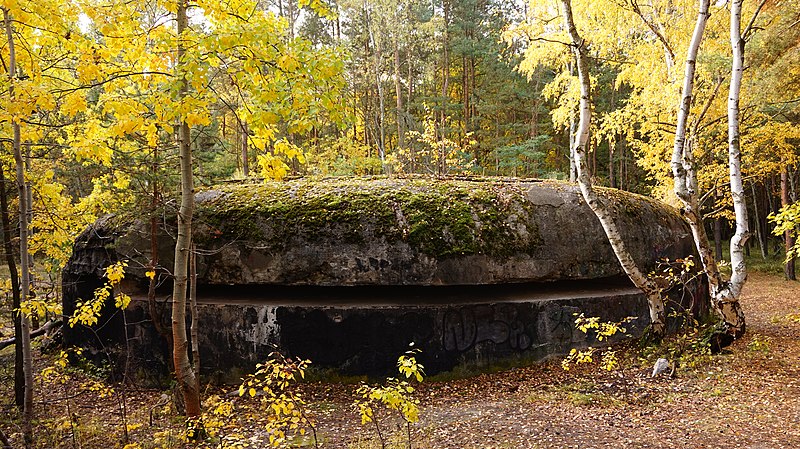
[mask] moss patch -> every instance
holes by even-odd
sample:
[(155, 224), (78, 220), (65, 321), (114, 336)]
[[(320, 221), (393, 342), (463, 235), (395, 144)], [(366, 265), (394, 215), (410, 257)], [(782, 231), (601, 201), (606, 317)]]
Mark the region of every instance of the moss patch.
[(209, 199), (198, 204), (197, 219), (200, 231), (198, 242), (243, 240), (278, 249), (300, 242), (327, 239), (334, 242), (359, 244), (369, 239), (382, 239), (391, 243), (402, 241), (421, 252), (434, 257), (479, 254), (505, 256), (539, 244), (537, 228), (521, 189), (513, 182), (416, 179), (362, 179), (344, 178), (331, 180), (303, 180), (275, 183), (225, 185), (215, 189)]

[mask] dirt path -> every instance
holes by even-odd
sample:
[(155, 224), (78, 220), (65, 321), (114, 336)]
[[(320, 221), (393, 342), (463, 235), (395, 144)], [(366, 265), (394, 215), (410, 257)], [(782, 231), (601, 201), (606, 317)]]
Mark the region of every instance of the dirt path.
[[(696, 365), (678, 368), (676, 378), (650, 379), (650, 362), (628, 359), (626, 369), (620, 373), (599, 373), (596, 367), (563, 372), (557, 362), (456, 381), (426, 385), (419, 391), (423, 412), (413, 432), (414, 447), (447, 448), (591, 448), (616, 447), (639, 448), (800, 448), (800, 326), (790, 315), (800, 313), (800, 285), (773, 276), (755, 273), (751, 276), (743, 301), (748, 319), (748, 334), (732, 346), (730, 354), (695, 358)], [(354, 415), (348, 403), (336, 403), (328, 407), (327, 412), (320, 420), (320, 432), (327, 447), (371, 447), (365, 439), (375, 434), (374, 429), (353, 425)]]

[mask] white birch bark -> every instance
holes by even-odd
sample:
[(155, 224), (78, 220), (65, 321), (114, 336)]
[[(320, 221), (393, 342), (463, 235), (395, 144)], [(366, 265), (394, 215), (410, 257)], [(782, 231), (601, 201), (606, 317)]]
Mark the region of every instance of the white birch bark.
[(634, 285), (646, 294), (650, 313), (652, 332), (657, 335), (663, 335), (665, 328), (665, 309), (660, 290), (654, 281), (643, 274), (634, 261), (621, 236), (611, 213), (594, 190), (587, 168), (586, 149), (589, 137), (591, 118), (590, 91), (590, 82), (588, 68), (587, 44), (580, 36), (574, 23), (570, 0), (561, 0), (562, 11), (571, 40), (571, 45), (576, 61), (581, 90), (579, 120), (574, 148), (575, 160), (577, 171), (577, 179), (583, 196), (586, 202), (598, 218), (608, 238), (613, 250), (623, 269)]
[[(569, 156), (570, 160), (569, 177), (570, 182), (577, 182), (577, 171), (575, 149), (577, 141), (577, 123), (575, 119), (574, 111), (570, 111), (570, 121), (568, 133), (569, 148), (570, 150)], [(568, 69), (572, 77), (573, 74), (573, 65), (569, 63)]]
[(748, 222), (747, 209), (741, 169), (741, 156), (739, 122), (739, 100), (744, 70), (744, 40), (741, 30), (742, 0), (733, 0), (731, 4), (730, 33), (732, 56), (731, 82), (729, 87), (728, 110), (729, 172), (731, 193), (735, 211), (736, 231), (731, 240), (730, 245), (732, 275), (726, 289), (721, 290), (720, 295), (712, 298), (714, 305), (721, 315), (729, 331), (736, 335), (743, 333), (745, 329), (744, 315), (738, 300), (747, 278), (747, 272), (744, 257), (744, 246), (750, 235)]
[[(182, 118), (178, 130), (178, 141), (180, 160), (181, 188), (181, 199), (178, 217), (178, 229), (175, 250), (172, 313), (173, 360), (178, 385), (184, 399), (187, 417), (200, 417), (201, 410), (195, 374), (188, 357), (189, 349), (186, 324), (187, 283), (194, 203), (194, 195), (192, 161), (192, 154), (190, 142), (190, 128)], [(186, 0), (177, 0), (177, 21), (178, 41), (177, 50), (178, 62), (177, 66), (181, 81), (181, 87), (178, 96), (182, 99), (188, 94), (187, 81), (181, 73), (185, 51), (182, 41), (182, 34), (188, 27)]]
[(699, 11), (691, 41), (688, 49), (678, 115), (674, 145), (671, 161), (671, 166), (673, 174), (673, 186), (674, 192), (683, 205), (682, 212), (690, 226), (695, 244), (705, 271), (709, 279), (710, 288), (712, 292), (718, 289), (721, 281), (716, 261), (711, 251), (699, 211), (697, 190), (691, 141), (687, 137), (687, 124), (693, 97), (696, 64), (697, 56), (709, 15), (710, 0), (699, 0)]
[[(727, 332), (737, 336), (744, 332), (744, 317), (736, 298), (740, 292), (743, 279), (739, 280), (738, 290), (731, 290), (731, 284), (723, 279), (707, 237), (699, 209), (699, 205), (696, 172), (693, 157), (692, 139), (686, 132), (692, 100), (697, 56), (709, 15), (710, 0), (700, 0), (698, 15), (687, 55), (680, 105), (678, 113), (676, 132), (671, 164), (674, 180), (674, 192), (683, 205), (682, 212), (690, 226), (703, 268), (708, 280), (712, 306), (722, 320)], [(737, 234), (739, 231), (740, 209), (744, 208), (744, 194), (742, 186), (738, 149), (738, 88), (736, 88), (736, 154), (738, 177), (738, 190), (741, 194), (741, 207), (737, 208)], [(732, 244), (737, 240), (741, 270), (744, 270), (743, 253), (743, 241), (734, 237)], [(746, 209), (744, 209), (744, 229), (747, 229)], [(740, 36), (738, 26), (735, 35)], [(732, 188), (734, 178), (731, 174)], [(731, 90), (735, 83), (732, 79)], [(741, 9), (741, 0), (737, 1)], [(733, 174), (733, 164), (730, 170)]]

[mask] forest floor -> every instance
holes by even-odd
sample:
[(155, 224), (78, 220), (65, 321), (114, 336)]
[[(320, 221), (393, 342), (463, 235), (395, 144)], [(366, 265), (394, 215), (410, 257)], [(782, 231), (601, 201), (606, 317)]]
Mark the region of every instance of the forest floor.
[[(643, 448), (800, 448), (800, 282), (788, 282), (776, 275), (752, 273), (742, 300), (748, 320), (747, 335), (719, 355), (685, 355), (674, 376), (650, 377), (653, 360), (679, 345), (677, 338), (644, 355), (633, 346), (621, 352), (622, 370), (604, 373), (595, 363), (563, 371), (559, 360), (456, 380), (422, 382), (414, 393), (420, 401), (420, 421), (410, 427), (412, 448), (596, 448), (608, 447)], [(43, 386), (46, 392), (38, 407), (44, 418), (37, 430), (40, 447), (123, 448), (118, 393), (102, 398), (81, 384), (91, 383), (91, 376), (72, 374), (63, 385), (52, 380)], [(353, 405), (358, 385), (309, 382), (300, 386), (314, 420), (321, 447), (362, 449), (382, 447), (373, 425), (363, 425)], [(127, 391), (126, 416), (131, 439), (143, 448), (183, 447), (176, 437), (183, 424), (169, 407), (169, 395), (153, 390)], [(229, 389), (221, 397), (233, 404), (237, 429), (228, 421), (227, 435), (252, 447), (268, 447), (267, 439), (259, 418), (250, 418), (241, 398)], [(9, 384), (12, 350), (0, 351), (0, 412), (0, 428), (19, 446), (19, 428), (13, 423)], [(396, 420), (382, 419), (382, 434), (389, 447), (407, 447), (406, 430)], [(53, 363), (51, 356), (38, 359), (41, 368)], [(295, 443), (314, 447), (307, 437)], [(66, 402), (56, 397), (70, 397)]]

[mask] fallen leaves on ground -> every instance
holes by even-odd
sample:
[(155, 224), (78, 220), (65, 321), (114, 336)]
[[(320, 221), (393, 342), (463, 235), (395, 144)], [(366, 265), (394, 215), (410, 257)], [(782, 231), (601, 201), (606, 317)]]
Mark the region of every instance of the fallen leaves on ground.
[[(416, 392), (422, 408), (420, 422), (411, 427), (413, 448), (593, 448), (614, 447), (637, 448), (800, 448), (800, 321), (800, 284), (771, 275), (755, 273), (751, 274), (742, 301), (748, 320), (746, 336), (720, 355), (702, 358), (694, 367), (678, 367), (675, 377), (649, 377), (656, 354), (646, 360), (640, 358), (634, 345), (627, 347), (622, 370), (604, 373), (595, 366), (583, 366), (564, 372), (558, 360), (500, 372), (444, 382), (423, 382)], [(58, 395), (65, 396), (71, 388), (50, 387), (51, 398), (43, 399), (39, 409), (49, 411), (52, 421), (63, 415), (62, 426), (46, 435), (49, 447), (73, 447), (71, 429), (80, 428), (81, 448), (105, 448), (122, 440), (119, 396), (100, 399), (87, 393), (72, 398), (71, 421), (63, 403), (55, 402)], [(362, 425), (352, 404), (357, 385), (312, 382), (300, 386), (316, 422), (322, 448), (381, 448), (374, 426)], [(169, 398), (160, 391), (130, 389), (125, 406), (131, 439), (149, 448), (154, 434), (178, 448), (182, 444), (171, 436), (178, 433), (182, 423), (169, 406)], [(384, 437), (403, 448), (406, 429), (400, 419), (385, 419), (381, 423)], [(266, 447), (263, 427), (254, 421), (237, 429), (253, 447)], [(19, 431), (4, 420), (0, 422), (8, 435)], [(7, 391), (9, 378), (3, 377), (3, 389)], [(307, 437), (302, 442), (313, 447)]]

